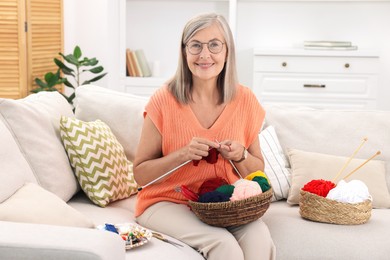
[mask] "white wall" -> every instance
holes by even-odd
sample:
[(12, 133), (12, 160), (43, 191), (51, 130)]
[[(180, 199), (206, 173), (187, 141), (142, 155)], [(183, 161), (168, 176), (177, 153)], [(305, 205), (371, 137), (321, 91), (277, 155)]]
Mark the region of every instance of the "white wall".
[[(305, 40), (342, 40), (351, 41), (360, 48), (375, 49), (379, 50), (381, 57), (381, 65), (379, 83), (379, 109), (390, 110), (390, 102), (386, 101), (390, 98), (390, 34), (387, 28), (390, 23), (390, 1), (312, 1), (238, 1), (237, 8), (236, 38), (239, 76), (242, 83), (251, 87), (252, 81), (253, 48), (262, 47), (297, 47)], [(178, 34), (187, 19), (196, 12), (213, 11), (217, 10), (227, 15), (228, 2), (222, 1), (171, 1), (150, 1), (130, 1), (135, 11), (127, 10), (132, 16), (125, 20), (128, 34), (126, 38), (126, 48), (150, 48), (146, 53), (148, 60), (161, 60), (164, 76), (171, 75), (176, 67), (178, 51)], [(97, 84), (120, 90), (122, 86), (121, 77), (124, 68), (119, 61), (122, 54), (120, 51), (119, 34), (126, 31), (119, 26), (119, 5), (120, 0), (64, 0), (65, 40), (65, 53), (72, 51), (75, 44), (79, 44), (86, 56), (98, 58), (109, 74)], [(156, 49), (163, 49), (160, 53)]]
[[(119, 22), (119, 8), (118, 1), (102, 0), (64, 0), (63, 4), (64, 8), (64, 54), (72, 53), (75, 46), (79, 44), (84, 56), (90, 58), (94, 57), (99, 60), (99, 64), (103, 66), (105, 70), (108, 74), (96, 83), (101, 86), (106, 87), (110, 86), (112, 88), (122, 90), (119, 81), (119, 65), (118, 61), (120, 56), (119, 39), (120, 30), (118, 26)], [(87, 79), (94, 77), (86, 74)]]

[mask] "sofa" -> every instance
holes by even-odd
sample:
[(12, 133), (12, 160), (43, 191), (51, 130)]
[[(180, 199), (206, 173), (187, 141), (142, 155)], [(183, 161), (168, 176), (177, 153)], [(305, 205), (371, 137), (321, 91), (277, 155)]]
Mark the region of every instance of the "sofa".
[[(135, 155), (142, 126), (144, 106), (149, 99), (92, 85), (76, 88), (76, 101), (74, 109), (58, 92), (41, 92), (19, 100), (0, 99), (0, 175), (3, 180), (0, 185), (0, 259), (205, 259), (196, 250), (171, 237), (162, 235), (183, 246), (176, 246), (152, 237), (142, 246), (126, 250), (122, 238), (114, 233), (96, 228), (109, 224), (135, 223), (134, 210), (137, 197), (137, 187), (132, 176), (131, 162)], [(265, 171), (274, 189), (274, 194), (269, 208), (261, 218), (268, 226), (277, 249), (276, 259), (389, 259), (390, 249), (387, 242), (390, 235), (390, 111), (343, 111), (264, 105), (267, 112), (265, 123), (259, 135), (266, 166)], [(366, 223), (358, 225), (341, 225), (318, 222), (302, 218), (299, 212), (299, 190), (305, 182), (318, 178), (332, 178), (349, 157), (351, 159), (349, 167), (344, 174), (362, 164), (379, 149), (380, 155), (368, 162), (352, 176), (365, 182), (373, 196), (371, 216)], [(120, 171), (123, 176), (118, 177), (111, 186), (96, 186), (109, 183), (104, 178), (97, 180), (87, 174), (90, 166), (85, 164), (83, 154), (88, 148), (81, 151), (72, 148), (74, 141), (70, 136), (76, 127), (80, 132), (89, 127), (108, 132), (109, 146), (114, 145), (110, 153), (115, 155), (115, 174)], [(350, 155), (359, 145), (364, 136), (368, 139), (352, 159)], [(86, 134), (86, 138), (78, 145), (86, 145), (91, 136)], [(74, 124), (66, 128), (69, 121)]]

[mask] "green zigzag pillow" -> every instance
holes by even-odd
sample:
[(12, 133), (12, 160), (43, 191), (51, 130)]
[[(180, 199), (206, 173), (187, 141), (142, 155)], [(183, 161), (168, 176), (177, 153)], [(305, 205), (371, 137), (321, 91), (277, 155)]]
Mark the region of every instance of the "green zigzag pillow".
[(123, 147), (117, 140), (108, 126), (103, 122), (99, 120), (91, 122), (86, 122), (73, 118), (62, 116), (60, 122), (60, 134), (75, 174), (83, 190), (92, 202), (102, 207), (104, 207), (111, 202), (129, 197), (137, 192), (138, 185), (136, 183), (132, 171), (132, 163), (126, 159)]

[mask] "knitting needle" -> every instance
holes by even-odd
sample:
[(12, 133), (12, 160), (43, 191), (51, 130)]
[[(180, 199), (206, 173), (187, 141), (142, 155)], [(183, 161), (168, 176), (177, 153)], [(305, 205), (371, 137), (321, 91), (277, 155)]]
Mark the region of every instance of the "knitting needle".
[(358, 170), (371, 160), (378, 155), (382, 154), (380, 153), (382, 152), (378, 151), (376, 153), (364, 162), (354, 170), (348, 174), (348, 175), (343, 178), (343, 179), (347, 179), (349, 177)]
[(144, 188), (156, 182), (172, 173), (178, 169), (182, 167), (192, 161), (193, 160), (189, 160), (185, 162), (176, 167), (169, 171), (159, 177), (155, 179), (143, 186), (138, 188), (138, 191), (140, 191)]
[(336, 176), (334, 177), (332, 181), (335, 182), (337, 179), (342, 173), (349, 164), (353, 158), (357, 153), (360, 149), (365, 143), (368, 139), (366, 136), (364, 139), (363, 137), (362, 143), (360, 145), (354, 152), (347, 161), (344, 165), (340, 170)]

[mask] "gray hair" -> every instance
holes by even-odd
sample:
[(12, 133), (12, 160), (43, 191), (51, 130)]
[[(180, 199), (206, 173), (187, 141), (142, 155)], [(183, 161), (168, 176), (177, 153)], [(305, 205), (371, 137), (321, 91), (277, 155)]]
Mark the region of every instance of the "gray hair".
[(176, 73), (168, 83), (168, 89), (180, 103), (188, 104), (192, 99), (191, 93), (192, 91), (192, 74), (187, 64), (186, 51), (186, 45), (191, 37), (199, 31), (208, 27), (216, 23), (222, 30), (225, 39), (227, 50), (227, 56), (224, 68), (219, 75), (217, 81), (217, 86), (220, 96), (219, 104), (231, 101), (235, 95), (238, 82), (237, 75), (236, 66), (235, 49), (233, 36), (229, 26), (226, 20), (223, 16), (213, 13), (209, 13), (207, 14), (202, 14), (195, 17), (188, 21), (184, 28), (182, 35), (180, 51), (178, 65)]

